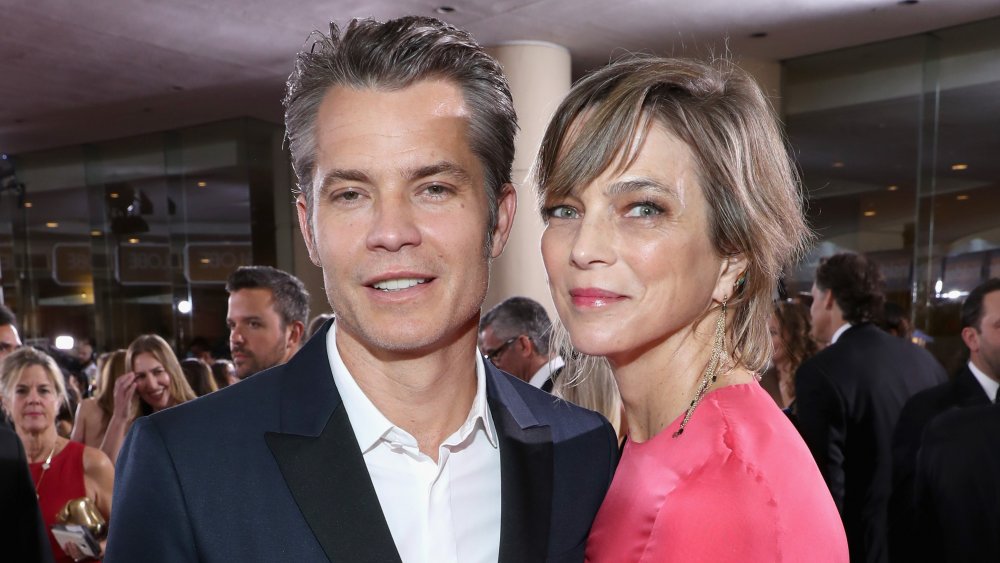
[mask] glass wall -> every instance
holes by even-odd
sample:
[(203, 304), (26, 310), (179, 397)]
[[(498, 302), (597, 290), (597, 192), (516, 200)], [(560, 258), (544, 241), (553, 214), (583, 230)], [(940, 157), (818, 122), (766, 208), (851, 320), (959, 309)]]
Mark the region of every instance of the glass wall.
[(233, 269), (242, 264), (276, 264), (275, 200), (291, 201), (291, 197), (275, 198), (275, 189), (287, 190), (289, 167), (281, 147), (282, 128), (246, 118), (168, 132), (13, 157), (17, 179), (24, 187), (23, 198), (11, 193), (0, 197), (0, 270), (5, 302), (17, 312), (24, 337), (46, 346), (58, 335), (95, 338), (98, 350), (124, 347), (141, 333), (160, 333), (182, 352), (195, 337), (204, 338), (221, 353), (227, 350), (225, 279)]
[(808, 291), (819, 258), (841, 251), (864, 252), (879, 263), (886, 279), (888, 299), (904, 308), (915, 328), (928, 337), (928, 347), (949, 368), (956, 366), (964, 348), (959, 337), (958, 306), (969, 290), (988, 278), (1000, 275), (1000, 18), (927, 34), (786, 61), (784, 65), (783, 103), (788, 135), (801, 167), (810, 202), (809, 216), (821, 242), (788, 281), (791, 291)]

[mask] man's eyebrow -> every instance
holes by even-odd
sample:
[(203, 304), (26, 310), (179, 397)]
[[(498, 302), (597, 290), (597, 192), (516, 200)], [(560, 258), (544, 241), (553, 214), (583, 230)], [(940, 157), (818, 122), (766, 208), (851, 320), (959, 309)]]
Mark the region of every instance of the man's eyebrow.
[(668, 186), (650, 178), (636, 178), (613, 183), (607, 187), (605, 191), (607, 195), (614, 196), (638, 191), (651, 190), (663, 192), (666, 196), (679, 197), (677, 189), (673, 186)]
[(333, 182), (341, 181), (365, 183), (371, 182), (369, 177), (364, 171), (353, 169), (331, 169), (323, 176), (320, 186), (321, 190)]
[(470, 174), (462, 167), (452, 162), (446, 161), (439, 161), (439, 162), (409, 170), (405, 173), (405, 177), (410, 180), (416, 180), (438, 175), (445, 175), (450, 176), (459, 181), (470, 182), (471, 178)]

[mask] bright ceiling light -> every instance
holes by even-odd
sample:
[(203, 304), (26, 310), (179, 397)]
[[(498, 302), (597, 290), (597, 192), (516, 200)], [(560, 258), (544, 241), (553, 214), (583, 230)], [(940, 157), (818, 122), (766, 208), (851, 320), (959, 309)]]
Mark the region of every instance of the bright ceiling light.
[(60, 335), (55, 338), (55, 347), (60, 350), (71, 350), (74, 348), (75, 342), (74, 338), (72, 336), (64, 335)]

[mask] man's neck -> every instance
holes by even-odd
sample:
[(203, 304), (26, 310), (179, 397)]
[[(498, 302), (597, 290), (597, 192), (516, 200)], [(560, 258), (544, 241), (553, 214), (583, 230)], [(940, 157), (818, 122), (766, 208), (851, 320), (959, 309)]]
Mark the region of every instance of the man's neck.
[(468, 417), (477, 389), (476, 366), (476, 325), (472, 324), (470, 329), (435, 351), (417, 356), (403, 353), (394, 354), (381, 350), (373, 353), (344, 329), (337, 332), (337, 347), (345, 366), (368, 398), (390, 422), (409, 433), (417, 439), (421, 452), (436, 460), (439, 445), (460, 427)]

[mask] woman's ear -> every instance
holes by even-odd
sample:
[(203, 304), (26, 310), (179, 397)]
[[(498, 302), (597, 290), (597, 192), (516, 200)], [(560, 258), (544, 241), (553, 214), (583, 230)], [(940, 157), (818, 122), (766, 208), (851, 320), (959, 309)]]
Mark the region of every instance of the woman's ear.
[(720, 268), (720, 275), (713, 295), (713, 299), (720, 303), (727, 299), (731, 299), (745, 286), (747, 279), (748, 260), (743, 253), (733, 253), (723, 258)]

